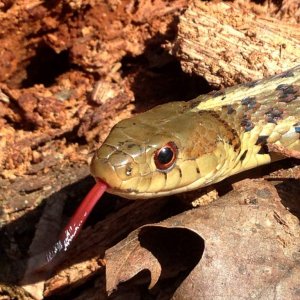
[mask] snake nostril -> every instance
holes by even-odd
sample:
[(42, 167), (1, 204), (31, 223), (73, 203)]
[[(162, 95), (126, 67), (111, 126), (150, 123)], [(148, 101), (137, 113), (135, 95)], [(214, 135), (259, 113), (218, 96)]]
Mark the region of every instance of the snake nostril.
[(132, 172), (132, 167), (130, 163), (129, 162), (126, 166), (125, 171), (126, 176), (131, 176)]

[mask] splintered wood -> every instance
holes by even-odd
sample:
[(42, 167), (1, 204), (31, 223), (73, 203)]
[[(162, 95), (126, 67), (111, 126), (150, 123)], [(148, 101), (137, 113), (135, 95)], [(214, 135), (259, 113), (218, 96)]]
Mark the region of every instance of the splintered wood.
[(172, 54), (178, 57), (185, 72), (202, 76), (212, 85), (217, 88), (230, 86), (239, 83), (261, 78), (290, 68), (299, 63), (300, 51), (299, 43), (300, 35), (299, 25), (288, 24), (274, 19), (257, 16), (250, 12), (235, 8), (229, 4), (221, 2), (217, 3), (211, 2), (193, 1), (180, 19), (177, 38), (173, 44), (168, 46)]

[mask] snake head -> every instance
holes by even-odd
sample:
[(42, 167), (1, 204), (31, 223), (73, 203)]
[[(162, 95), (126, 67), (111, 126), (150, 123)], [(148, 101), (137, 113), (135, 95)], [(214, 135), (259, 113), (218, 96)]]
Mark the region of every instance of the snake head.
[(109, 135), (100, 148), (96, 151), (91, 163), (91, 173), (98, 180), (105, 182), (108, 186), (108, 192), (127, 198), (140, 199), (156, 197), (167, 195), (194, 189), (199, 187), (199, 180), (203, 182), (202, 186), (209, 182), (207, 175), (214, 173), (219, 160), (215, 142), (218, 138), (211, 120), (212, 119), (191, 111), (188, 102), (172, 102), (154, 108), (146, 112), (120, 122), (114, 126)]

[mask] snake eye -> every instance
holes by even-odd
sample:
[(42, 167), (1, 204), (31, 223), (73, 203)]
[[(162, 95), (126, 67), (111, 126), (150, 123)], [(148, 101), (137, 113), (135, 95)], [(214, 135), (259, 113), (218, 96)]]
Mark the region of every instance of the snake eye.
[(157, 168), (157, 169), (162, 170), (166, 170), (173, 166), (174, 163), (177, 157), (177, 154), (178, 150), (176, 145), (174, 142), (170, 142), (155, 152), (154, 157), (154, 161)]

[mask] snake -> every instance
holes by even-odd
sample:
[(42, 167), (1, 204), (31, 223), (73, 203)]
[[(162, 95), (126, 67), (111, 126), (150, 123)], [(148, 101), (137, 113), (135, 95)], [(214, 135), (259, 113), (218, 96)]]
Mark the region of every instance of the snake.
[(137, 200), (165, 196), (197, 189), (216, 183), (232, 175), (287, 157), (294, 157), (300, 159), (300, 64), (287, 71), (267, 78), (242, 84), (206, 94), (189, 101), (176, 101), (157, 106), (145, 112), (121, 121), (114, 126), (100, 148), (96, 150), (90, 165), (91, 173), (97, 181), (94, 187), (89, 191), (53, 246), (39, 255), (32, 258), (35, 267), (32, 272), (53, 268), (53, 261), (61, 252), (65, 252), (76, 237), (93, 208), (105, 191), (125, 198)]
[(108, 192), (128, 199), (144, 199), (169, 195), (198, 189), (218, 182), (232, 175), (269, 163), (287, 156), (300, 157), (300, 64), (280, 74), (201, 95), (191, 101), (183, 101), (171, 102), (157, 106), (147, 111), (121, 121), (114, 126), (100, 148), (96, 150), (90, 166), (91, 173), (96, 179), (106, 183)]

